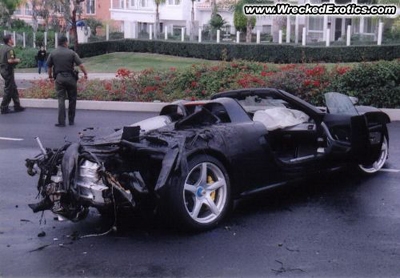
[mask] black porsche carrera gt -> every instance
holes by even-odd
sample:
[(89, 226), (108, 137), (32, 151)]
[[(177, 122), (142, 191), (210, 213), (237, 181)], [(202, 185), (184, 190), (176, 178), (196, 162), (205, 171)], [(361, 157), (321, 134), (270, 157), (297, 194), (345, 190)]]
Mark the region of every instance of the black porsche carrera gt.
[(42, 153), (35, 158), (26, 160), (28, 173), (33, 175), (39, 172), (38, 189), (42, 198), (39, 203), (30, 205), (34, 212), (48, 210), (72, 221), (84, 219), (90, 207), (95, 207), (102, 213), (125, 207), (135, 208), (148, 207), (163, 214), (180, 227), (193, 230), (207, 230), (217, 225), (231, 209), (234, 200), (257, 193), (269, 188), (350, 165), (367, 174), (375, 173), (382, 168), (388, 158), (389, 140), (387, 124), (391, 121), (386, 114), (374, 107), (356, 106), (350, 97), (337, 93), (326, 93), (326, 107), (318, 108), (284, 91), (270, 88), (257, 88), (224, 92), (214, 95), (211, 100), (188, 102), (182, 101), (166, 105), (157, 116), (123, 128), (112, 134), (101, 137), (82, 135), (80, 142), (66, 144), (58, 149), (45, 149), (38, 140)]

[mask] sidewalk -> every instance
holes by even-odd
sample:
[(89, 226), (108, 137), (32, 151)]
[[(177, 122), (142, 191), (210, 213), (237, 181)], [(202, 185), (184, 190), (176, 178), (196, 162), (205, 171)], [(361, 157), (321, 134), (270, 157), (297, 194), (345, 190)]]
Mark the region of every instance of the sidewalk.
[[(47, 72), (43, 72), (40, 74), (36, 73), (38, 72), (32, 73), (17, 73), (16, 71), (15, 75), (15, 79), (18, 80), (37, 80), (49, 78)], [(88, 72), (88, 78), (91, 79), (99, 79), (103, 80), (115, 78), (116, 77), (116, 73), (96, 73)], [(80, 73), (80, 77), (84, 77), (82, 73)]]
[[(38, 72), (32, 73), (15, 73), (15, 79), (19, 89), (24, 89), (25, 87), (29, 81), (47, 79), (48, 77), (48, 73), (43, 71), (41, 74), (36, 73)], [(116, 78), (115, 73), (93, 73), (89, 72), (88, 74), (88, 78), (91, 79), (97, 79), (104, 80)], [(83, 73), (80, 73), (80, 77), (83, 78)], [(3, 80), (1, 79), (0, 84)]]

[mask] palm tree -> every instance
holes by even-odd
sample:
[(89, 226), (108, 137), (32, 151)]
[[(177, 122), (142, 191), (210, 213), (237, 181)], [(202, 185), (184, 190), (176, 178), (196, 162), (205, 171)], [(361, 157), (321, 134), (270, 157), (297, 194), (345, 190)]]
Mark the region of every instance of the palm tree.
[[(36, 33), (38, 26), (38, 16), (42, 17), (45, 22), (47, 23), (50, 14), (50, 8), (52, 8), (48, 5), (45, 4), (48, 2), (44, 1), (38, 0), (33, 0), (31, 1), (32, 9), (33, 13), (32, 14), (33, 28)], [(47, 26), (49, 24), (46, 24), (46, 25)]]
[(217, 7), (216, 0), (211, 0), (211, 7), (212, 15), (210, 16), (214, 16), (217, 12)]
[(160, 24), (159, 13), (159, 7), (161, 4), (165, 4), (166, 2), (166, 0), (154, 0), (154, 1), (156, 5), (156, 17), (154, 37), (157, 39), (158, 37)]
[(80, 8), (80, 4), (86, 0), (75, 0), (73, 3), (72, 15), (71, 16), (71, 21), (73, 33), (75, 39), (74, 46), (75, 51), (78, 51), (78, 47), (79, 45), (77, 31), (77, 25), (76, 27), (78, 9)]
[(24, 0), (0, 0), (0, 14), (1, 16), (0, 25), (10, 26), (10, 21), (11, 17), (16, 9), (22, 4), (24, 3)]
[[(235, 28), (239, 31), (246, 31), (246, 41), (247, 43), (251, 42), (252, 32), (253, 29), (256, 23), (256, 17), (245, 16), (243, 13), (243, 6), (246, 4), (256, 4), (260, 2), (256, 0), (240, 0), (232, 6), (232, 8), (234, 12), (234, 22)], [(270, 1), (265, 1), (266, 3), (270, 3)]]

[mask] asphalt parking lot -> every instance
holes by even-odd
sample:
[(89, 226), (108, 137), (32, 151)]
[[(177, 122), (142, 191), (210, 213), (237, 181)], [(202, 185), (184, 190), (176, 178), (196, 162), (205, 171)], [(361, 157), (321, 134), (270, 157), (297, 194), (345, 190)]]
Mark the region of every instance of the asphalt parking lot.
[(339, 173), (287, 187), (275, 189), (262, 195), (239, 203), (230, 218), (213, 231), (197, 234), (183, 234), (163, 226), (157, 220), (142, 216), (134, 216), (120, 219), (117, 231), (102, 236), (110, 227), (110, 223), (101, 218), (95, 211), (91, 211), (87, 220), (79, 223), (59, 222), (50, 212), (33, 214), (26, 204), (35, 202), (37, 177), (32, 178), (25, 173), (24, 160), (39, 153), (34, 137), (39, 136), (46, 147), (58, 147), (66, 140), (75, 140), (79, 131), (87, 126), (100, 127), (105, 131), (141, 120), (155, 114), (127, 112), (78, 110), (75, 127), (55, 128), (56, 109), (44, 109), (28, 108), (25, 112), (0, 116), (0, 277), (238, 277), (398, 277), (400, 272), (400, 198), (400, 121), (389, 125), (390, 139), (390, 158), (384, 170), (371, 177), (362, 177), (350, 172)]

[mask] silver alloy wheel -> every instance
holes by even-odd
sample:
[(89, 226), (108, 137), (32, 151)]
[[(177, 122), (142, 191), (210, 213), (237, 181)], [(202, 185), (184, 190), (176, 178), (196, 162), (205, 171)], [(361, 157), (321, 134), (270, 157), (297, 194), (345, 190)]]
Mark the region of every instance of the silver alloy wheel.
[(381, 148), (380, 154), (377, 160), (373, 163), (369, 165), (358, 165), (358, 166), (361, 171), (366, 173), (369, 174), (375, 173), (381, 169), (385, 163), (387, 159), (388, 155), (388, 145), (386, 136), (384, 136)]
[(185, 180), (183, 191), (184, 204), (187, 212), (192, 219), (198, 223), (204, 224), (208, 224), (216, 220), (224, 210), (227, 204), (228, 191), (226, 179), (222, 170), (216, 165), (210, 162), (201, 162), (193, 167), (187, 176)]

